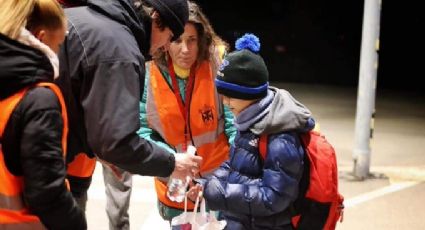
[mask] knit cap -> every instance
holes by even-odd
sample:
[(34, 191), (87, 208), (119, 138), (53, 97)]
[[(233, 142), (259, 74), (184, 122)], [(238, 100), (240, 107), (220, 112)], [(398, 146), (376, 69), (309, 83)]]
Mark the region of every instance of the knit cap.
[(218, 92), (228, 97), (248, 100), (264, 98), (267, 94), (268, 85), (268, 72), (267, 67), (263, 59), (258, 53), (260, 50), (260, 42), (258, 37), (252, 34), (246, 34), (238, 39), (235, 44), (236, 51), (229, 53), (224, 59), (217, 73), (217, 76), (215, 80), (216, 87)]
[(150, 4), (159, 14), (161, 18), (163, 23), (170, 28), (174, 35), (172, 40), (177, 40), (184, 31), (184, 27), (187, 21), (188, 21), (189, 13), (187, 0), (146, 0), (146, 2)]

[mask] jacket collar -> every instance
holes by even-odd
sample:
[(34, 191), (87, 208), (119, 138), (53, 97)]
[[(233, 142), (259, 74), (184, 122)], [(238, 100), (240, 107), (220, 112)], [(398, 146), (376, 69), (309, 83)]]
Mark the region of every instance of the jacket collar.
[(1, 69), (0, 78), (0, 100), (5, 98), (15, 93), (23, 88), (34, 84), (38, 82), (45, 81), (51, 82), (53, 79), (53, 68), (47, 56), (41, 51), (35, 48), (28, 46), (10, 38), (0, 33), (0, 71)]

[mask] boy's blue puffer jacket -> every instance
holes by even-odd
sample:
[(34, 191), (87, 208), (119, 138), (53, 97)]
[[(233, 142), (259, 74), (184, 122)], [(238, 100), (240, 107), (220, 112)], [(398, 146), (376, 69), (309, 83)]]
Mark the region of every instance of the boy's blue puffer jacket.
[(232, 146), (229, 160), (224, 164), (215, 172), (215, 176), (206, 184), (204, 194), (210, 208), (215, 209), (223, 210), (222, 215), (227, 221), (227, 225), (226, 229), (236, 230), (241, 229), (292, 229), (290, 222), (291, 220), (290, 205), (297, 198), (298, 192), (298, 184), (303, 172), (303, 161), (304, 151), (300, 143), (298, 134), (289, 132), (275, 135), (270, 135), (268, 139), (267, 156), (264, 163), (259, 153), (258, 146), (258, 136), (248, 131), (240, 133), (236, 136), (234, 146)]

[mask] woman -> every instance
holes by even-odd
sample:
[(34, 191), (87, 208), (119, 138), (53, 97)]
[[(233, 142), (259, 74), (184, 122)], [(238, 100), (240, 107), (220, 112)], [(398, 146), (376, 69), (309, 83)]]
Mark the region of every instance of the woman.
[[(185, 152), (189, 144), (197, 147), (197, 154), (203, 157), (203, 163), (200, 169), (200, 177), (207, 176), (228, 158), (229, 144), (235, 136), (235, 130), (232, 124), (233, 117), (230, 111), (222, 105), (214, 84), (215, 73), (220, 60), (218, 53), (223, 53), (226, 45), (214, 32), (206, 17), (195, 3), (189, 1), (189, 20), (185, 26), (184, 33), (175, 41), (171, 43), (168, 52), (161, 53), (154, 58), (154, 62), (147, 62), (144, 93), (141, 102), (141, 127), (139, 135), (152, 141), (172, 153)], [(171, 201), (166, 195), (168, 178), (155, 178), (155, 187), (159, 199), (158, 204), (161, 216), (166, 220), (170, 220), (182, 212), (184, 204)], [(189, 209), (193, 209), (193, 205), (189, 203)]]
[[(2, 184), (0, 188), (0, 226), (12, 229), (87, 229), (85, 217), (74, 201), (65, 181), (66, 170), (64, 156), (66, 149), (67, 125), (66, 111), (60, 91), (51, 83), (58, 74), (58, 64), (57, 57), (53, 50), (57, 51), (65, 36), (66, 21), (62, 8), (53, 0), (3, 0), (0, 6), (0, 66), (2, 72), (0, 76), (0, 180)], [(39, 39), (34, 37), (32, 31)]]

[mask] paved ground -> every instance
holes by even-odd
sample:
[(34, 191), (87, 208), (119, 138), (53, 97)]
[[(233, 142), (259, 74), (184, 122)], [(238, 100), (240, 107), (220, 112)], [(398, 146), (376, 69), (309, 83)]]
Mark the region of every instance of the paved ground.
[[(312, 111), (316, 119), (320, 122), (322, 131), (334, 146), (338, 155), (338, 163), (340, 171), (340, 190), (346, 199), (345, 203), (346, 207), (344, 218), (344, 222), (338, 225), (337, 230), (366, 229), (386, 230), (391, 229), (425, 229), (425, 151), (422, 146), (425, 142), (425, 96), (410, 92), (398, 92), (381, 90), (377, 92), (374, 138), (371, 143), (372, 152), (371, 167), (372, 178), (361, 182), (353, 180), (349, 173), (353, 170), (352, 156), (357, 89), (331, 86), (288, 84), (279, 84), (280, 87), (288, 89), (297, 99), (308, 106)], [(167, 229), (167, 222), (161, 221), (156, 208), (156, 201), (152, 179), (148, 177), (134, 176), (134, 187), (130, 210), (131, 230)], [(101, 170), (101, 166), (96, 168), (93, 184), (89, 191), (89, 200), (87, 210), (89, 229), (101, 230), (108, 229), (108, 223), (105, 212), (105, 198)]]

